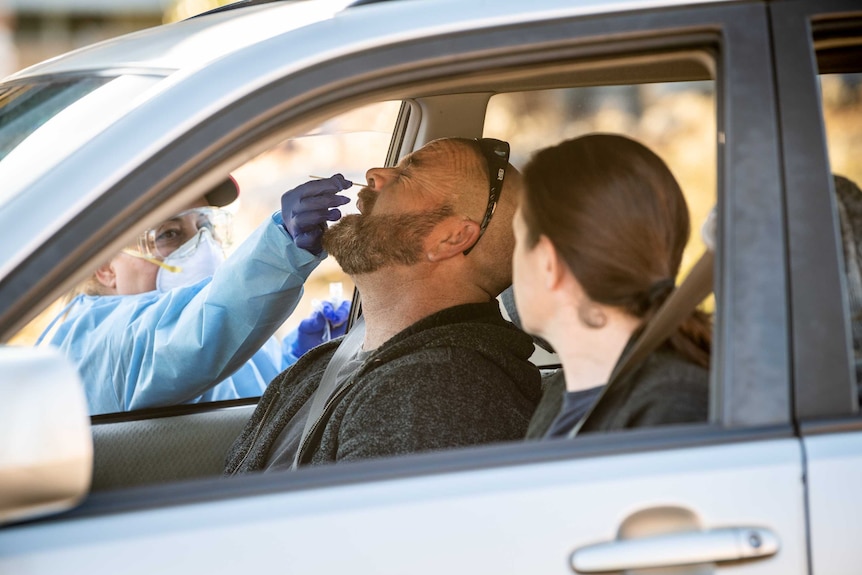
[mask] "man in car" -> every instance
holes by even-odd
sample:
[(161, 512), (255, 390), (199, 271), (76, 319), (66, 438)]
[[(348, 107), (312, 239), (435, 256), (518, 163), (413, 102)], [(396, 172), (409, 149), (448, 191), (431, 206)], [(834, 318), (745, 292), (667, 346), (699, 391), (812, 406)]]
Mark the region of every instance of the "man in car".
[(363, 321), (346, 338), (316, 347), (271, 382), (227, 459), (225, 474), (372, 458), (522, 438), (540, 396), (539, 371), (528, 360), (534, 349), (531, 338), (502, 318), (496, 296), (511, 283), (511, 261), (514, 243), (511, 223), (521, 175), (508, 163), (508, 144), (494, 140), (443, 139), (434, 141), (406, 157), (395, 168), (377, 168), (367, 171), (368, 187), (359, 192), (359, 214), (346, 216), (324, 234), (324, 247), (352, 278), (362, 296)]

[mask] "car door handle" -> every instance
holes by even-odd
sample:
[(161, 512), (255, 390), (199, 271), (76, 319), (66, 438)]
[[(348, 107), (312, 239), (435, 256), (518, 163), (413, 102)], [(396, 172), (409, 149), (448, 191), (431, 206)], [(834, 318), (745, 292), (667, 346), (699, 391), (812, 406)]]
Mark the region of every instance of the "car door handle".
[(598, 573), (651, 568), (659, 568), (760, 558), (774, 555), (779, 549), (779, 539), (767, 528), (735, 527), (700, 531), (683, 532), (626, 540), (619, 540), (586, 546), (574, 551), (571, 557), (572, 568), (578, 573)]

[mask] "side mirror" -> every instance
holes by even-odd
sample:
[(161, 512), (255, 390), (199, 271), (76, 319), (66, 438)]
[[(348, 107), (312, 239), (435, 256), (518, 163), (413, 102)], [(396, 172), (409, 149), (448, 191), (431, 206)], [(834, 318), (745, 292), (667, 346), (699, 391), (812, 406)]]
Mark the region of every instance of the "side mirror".
[(92, 478), (93, 447), (89, 416), (82, 383), (76, 370), (58, 350), (49, 347), (37, 348), (0, 346), (0, 455), (0, 525), (59, 512), (73, 507), (87, 494)]

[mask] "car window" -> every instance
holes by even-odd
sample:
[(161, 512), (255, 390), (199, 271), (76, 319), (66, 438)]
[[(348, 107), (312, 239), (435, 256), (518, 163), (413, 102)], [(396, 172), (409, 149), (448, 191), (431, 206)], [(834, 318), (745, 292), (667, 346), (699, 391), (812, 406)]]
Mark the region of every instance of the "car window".
[[(654, 151), (668, 164), (681, 186), (689, 208), (692, 226), (689, 243), (684, 254), (678, 283), (705, 250), (700, 229), (716, 202), (717, 143), (715, 84), (712, 80), (683, 82), (576, 87), (497, 94), (490, 99), (484, 129), (485, 136), (499, 138), (510, 142), (513, 151), (511, 161), (518, 168), (522, 168), (533, 152), (567, 139), (594, 132), (606, 132), (626, 135), (641, 142)], [(543, 368), (558, 363), (555, 357), (538, 346), (532, 360)], [(703, 305), (708, 310), (715, 308), (712, 296)]]
[[(835, 194), (835, 207), (839, 230), (840, 255), (843, 259), (846, 309), (850, 324), (849, 345), (853, 351), (855, 367), (854, 372), (857, 383), (862, 382), (862, 189), (862, 106), (862, 66), (857, 58), (862, 54), (858, 47), (859, 38), (832, 38), (821, 39), (818, 53), (820, 95), (828, 156)], [(848, 54), (856, 54), (856, 59), (848, 58)]]
[[(0, 178), (4, 183), (0, 195), (0, 205), (4, 204), (18, 191), (44, 173), (122, 113), (135, 96), (157, 83), (162, 77), (152, 75), (88, 76), (78, 78), (16, 83), (0, 91)], [(21, 165), (28, 166), (27, 170), (20, 170)]]
[[(365, 182), (365, 171), (372, 167), (384, 165), (401, 103), (397, 101), (385, 101), (361, 107), (334, 117), (301, 136), (287, 139), (240, 167), (232, 173), (239, 183), (241, 192), (235, 226), (236, 235), (244, 238), (264, 219), (280, 208), (280, 194), (314, 177), (329, 177), (338, 172), (353, 182)], [(305, 294), (296, 310), (278, 332), (282, 336), (292, 330), (313, 309), (315, 302), (330, 298), (331, 292), (339, 291), (349, 300), (354, 289), (350, 278), (342, 272), (334, 258), (326, 258), (305, 283)], [(340, 208), (343, 215), (356, 213), (355, 200), (360, 187), (354, 186), (343, 192), (352, 202)]]
[[(315, 177), (329, 177), (338, 172), (351, 181), (364, 182), (367, 168), (385, 163), (400, 105), (399, 101), (385, 101), (357, 108), (334, 117), (306, 132), (281, 141), (230, 172), (239, 189), (239, 197), (222, 209), (230, 214), (230, 242), (224, 245), (226, 255), (230, 257), (252, 233), (281, 209), (281, 194)], [(276, 331), (275, 338), (279, 343), (326, 300), (350, 301), (354, 286), (332, 258), (325, 258), (304, 283), (304, 292), (294, 311)], [(12, 345), (46, 345), (66, 318), (69, 303), (83, 290), (82, 284), (55, 302), (10, 339)], [(354, 202), (341, 207), (342, 214), (355, 212)], [(343, 192), (354, 201), (359, 187), (354, 187)], [(210, 400), (235, 399), (217, 394), (203, 397)], [(126, 362), (119, 362), (116, 369), (134, 369)], [(278, 373), (280, 369), (264, 377), (266, 381)], [(270, 346), (268, 350), (273, 356), (278, 348)], [(101, 385), (105, 383), (86, 381), (86, 385)], [(239, 394), (252, 397), (259, 394)]]

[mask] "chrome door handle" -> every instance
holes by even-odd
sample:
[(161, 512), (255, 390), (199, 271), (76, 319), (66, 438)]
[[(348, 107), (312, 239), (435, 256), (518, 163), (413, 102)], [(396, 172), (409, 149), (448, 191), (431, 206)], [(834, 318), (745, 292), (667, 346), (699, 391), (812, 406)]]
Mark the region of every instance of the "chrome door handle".
[(571, 557), (572, 568), (578, 573), (598, 573), (653, 568), (703, 564), (767, 557), (775, 554), (779, 549), (779, 539), (767, 528), (736, 527), (699, 531), (683, 532), (626, 540), (619, 540), (586, 546), (574, 551)]

